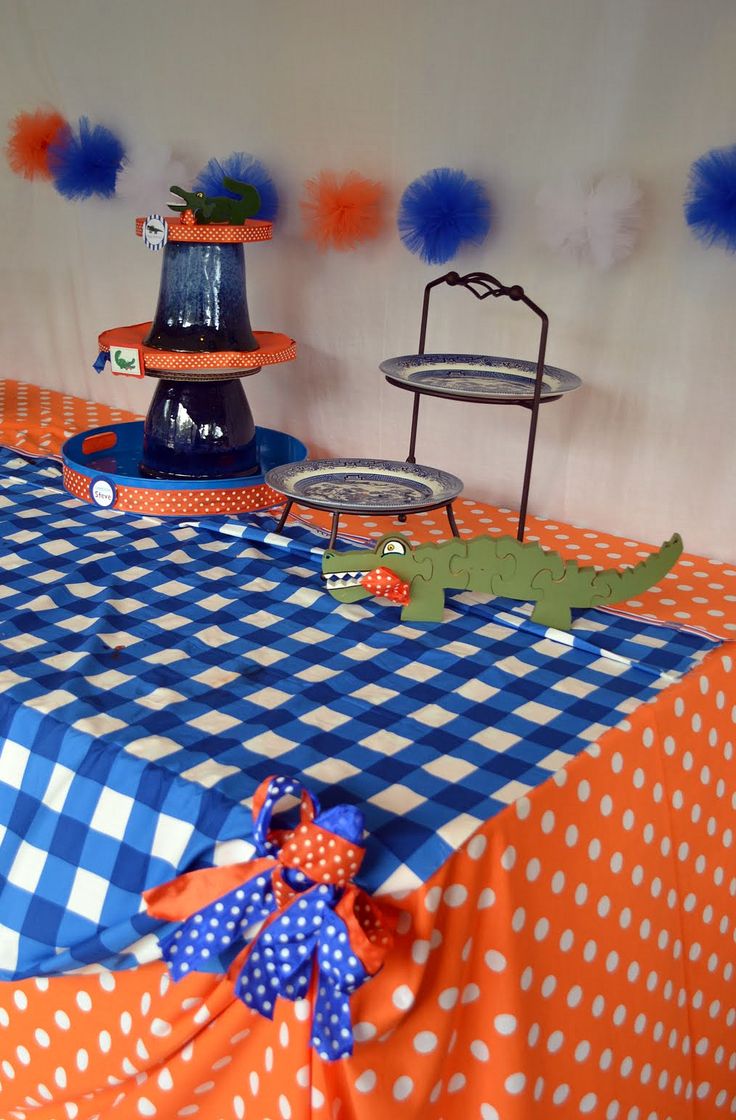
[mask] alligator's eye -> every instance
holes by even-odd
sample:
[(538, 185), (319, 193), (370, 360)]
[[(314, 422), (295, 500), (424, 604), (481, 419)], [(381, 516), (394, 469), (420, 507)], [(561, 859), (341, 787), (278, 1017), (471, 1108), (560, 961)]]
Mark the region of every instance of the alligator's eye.
[(387, 540), (383, 547), (381, 555), (405, 555), (407, 552), (407, 547), (402, 540)]
[(203, 191), (202, 193), (201, 191), (196, 193), (195, 197), (200, 198), (200, 199), (205, 197)]

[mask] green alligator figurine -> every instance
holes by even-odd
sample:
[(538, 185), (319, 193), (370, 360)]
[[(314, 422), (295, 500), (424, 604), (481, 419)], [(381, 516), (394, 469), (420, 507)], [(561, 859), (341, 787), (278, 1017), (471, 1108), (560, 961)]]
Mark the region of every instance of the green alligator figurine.
[(547, 628), (568, 629), (572, 626), (571, 609), (611, 605), (635, 597), (660, 581), (678, 560), (683, 548), (681, 537), (676, 533), (660, 549), (631, 569), (598, 571), (593, 567), (582, 567), (535, 543), (521, 543), (514, 538), (486, 536), (413, 546), (402, 534), (390, 534), (379, 540), (373, 551), (357, 550), (342, 552), (324, 551), (322, 571), (326, 588), (339, 602), (352, 603), (371, 595), (384, 596), (402, 605), (401, 619), (407, 621), (442, 621), (445, 591), (471, 591), (535, 602), (531, 620)]
[(178, 212), (190, 210), (194, 213), (197, 224), (227, 223), (234, 225), (243, 225), (246, 219), (255, 216), (261, 205), (260, 194), (254, 186), (226, 177), (223, 181), (224, 188), (238, 195), (238, 198), (206, 196), (202, 191), (194, 192), (175, 186), (169, 187), (172, 193), (183, 199), (183, 205), (169, 204), (169, 209)]

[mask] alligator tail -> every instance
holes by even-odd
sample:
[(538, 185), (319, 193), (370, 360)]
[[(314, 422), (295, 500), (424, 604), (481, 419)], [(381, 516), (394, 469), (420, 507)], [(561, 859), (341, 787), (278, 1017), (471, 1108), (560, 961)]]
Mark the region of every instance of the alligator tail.
[(598, 605), (617, 603), (637, 596), (657, 584), (670, 570), (678, 560), (683, 550), (683, 543), (679, 534), (675, 533), (659, 550), (643, 560), (633, 568), (621, 570), (606, 570), (599, 572), (591, 585)]

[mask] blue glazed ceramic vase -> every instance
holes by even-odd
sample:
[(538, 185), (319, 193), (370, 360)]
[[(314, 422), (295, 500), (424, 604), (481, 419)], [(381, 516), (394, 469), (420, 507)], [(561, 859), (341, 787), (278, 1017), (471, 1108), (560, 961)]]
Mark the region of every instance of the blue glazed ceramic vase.
[(169, 241), (164, 249), (158, 302), (153, 323), (144, 345), (163, 350), (194, 352), (231, 350), (252, 351), (259, 347), (251, 329), (246, 298), (244, 249), (241, 243), (197, 243)]

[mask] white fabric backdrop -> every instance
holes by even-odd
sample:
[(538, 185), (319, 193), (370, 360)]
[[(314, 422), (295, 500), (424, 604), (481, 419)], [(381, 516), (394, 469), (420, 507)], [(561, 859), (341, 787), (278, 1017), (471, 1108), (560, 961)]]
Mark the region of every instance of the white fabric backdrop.
[[(689, 549), (736, 560), (736, 479), (734, 354), (736, 257), (699, 246), (683, 224), (682, 200), (689, 163), (709, 147), (736, 143), (736, 7), (731, 0), (376, 0), (212, 0), (204, 5), (185, 0), (1, 0), (0, 99), (4, 118), (45, 103), (113, 125), (129, 140), (171, 145), (197, 168), (210, 156), (246, 149), (264, 160), (280, 187), (283, 213), (273, 242), (248, 251), (250, 311), (255, 327), (290, 332), (301, 344), (297, 363), (263, 373), (245, 384), (258, 422), (300, 434), (314, 453), (405, 456), (411, 397), (386, 385), (377, 367), (383, 357), (416, 351), (422, 286), (440, 272), (406, 253), (391, 224), (382, 239), (355, 253), (322, 255), (299, 237), (301, 183), (321, 168), (357, 169), (387, 182), (392, 219), (402, 188), (431, 166), (453, 165), (487, 180), (497, 208), (497, 225), (485, 247), (463, 252), (450, 267), (491, 271), (507, 283), (520, 283), (550, 315), (549, 361), (583, 376), (585, 389), (542, 410), (531, 510), (654, 542), (679, 529)], [(161, 258), (145, 251), (132, 232), (131, 213), (121, 202), (68, 203), (49, 186), (16, 178), (1, 161), (1, 373), (145, 411), (152, 386), (92, 372), (99, 330), (153, 316)], [(643, 240), (636, 255), (607, 275), (562, 261), (536, 244), (532, 201), (541, 182), (562, 173), (631, 172), (645, 184), (647, 211)], [(469, 494), (510, 506), (518, 502), (528, 419), (524, 411), (424, 401), (418, 459), (460, 473)], [(534, 357), (537, 321), (517, 305), (481, 304), (461, 293), (442, 288), (434, 296), (428, 348)]]

